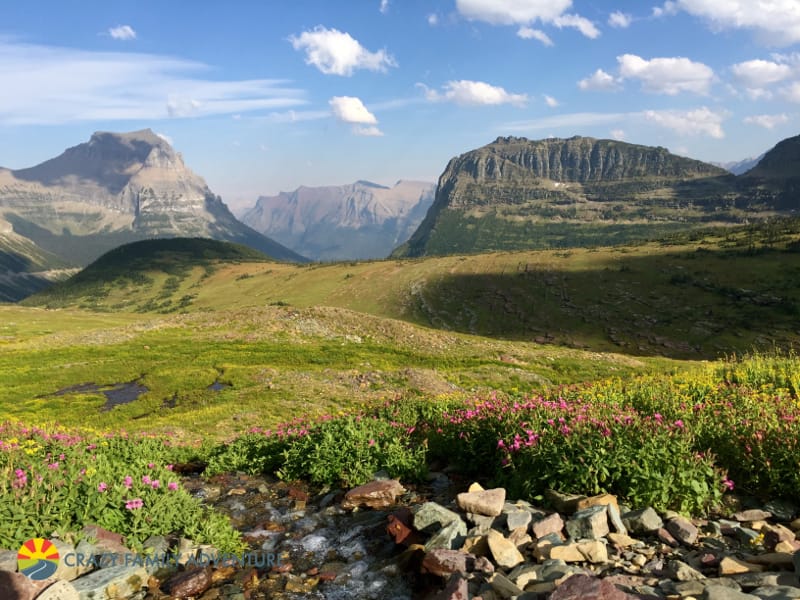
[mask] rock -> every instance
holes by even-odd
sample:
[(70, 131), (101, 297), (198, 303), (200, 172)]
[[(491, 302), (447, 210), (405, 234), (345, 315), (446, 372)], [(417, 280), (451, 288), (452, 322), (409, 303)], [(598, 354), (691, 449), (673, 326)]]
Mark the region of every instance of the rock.
[(747, 558), (747, 563), (769, 567), (779, 567), (793, 568), (793, 555), (788, 553), (772, 552), (774, 553), (768, 553), (749, 556)]
[(488, 578), (488, 582), (493, 590), (499, 594), (503, 598), (512, 598), (520, 595), (524, 592), (505, 576), (501, 573), (495, 572)]
[(793, 554), (800, 549), (800, 541), (796, 540), (790, 541), (782, 541), (777, 543), (774, 548), (775, 552), (779, 552)]
[[(79, 576), (76, 549), (73, 545), (59, 539), (50, 539), (49, 541), (57, 548), (60, 559), (55, 573), (52, 578), (68, 581), (72, 581)], [(71, 556), (67, 559), (67, 555)]]
[(784, 525), (776, 524), (767, 524), (760, 529), (760, 530), (764, 537), (764, 546), (769, 550), (774, 550), (778, 543), (786, 541), (791, 542), (795, 541), (795, 535), (793, 531)]
[(484, 489), (478, 482), (472, 482), (468, 488), (468, 492), (475, 492), (484, 491), (485, 487)]
[(532, 541), (531, 535), (528, 535), (525, 528), (517, 528), (510, 532), (508, 539), (518, 547), (521, 551), (525, 549)]
[(607, 512), (609, 521), (616, 532), (622, 534), (628, 534), (627, 529), (622, 521), (620, 511), (618, 505), (615, 503), (611, 503), (607, 505)]
[(434, 502), (426, 502), (420, 506), (414, 515), (413, 522), (414, 528), (421, 532), (432, 533), (453, 522), (459, 521), (463, 522), (458, 514)]
[(753, 564), (737, 558), (728, 556), (723, 558), (720, 562), (719, 567), (719, 572), (720, 576), (734, 575), (735, 574), (760, 572), (766, 570), (761, 565)]
[(346, 493), (345, 497), (342, 503), (342, 507), (346, 509), (352, 509), (357, 507), (364, 506), (375, 509), (388, 507), (394, 504), (398, 495), (405, 493), (406, 489), (402, 486), (398, 480), (391, 479), (389, 480), (376, 480), (352, 489)]
[(586, 498), (587, 496), (570, 494), (563, 494), (554, 490), (549, 489), (545, 491), (545, 498), (558, 512), (568, 514), (574, 513), (577, 509), (578, 502)]
[(678, 547), (680, 544), (672, 535), (668, 530), (662, 527), (657, 530), (656, 535), (660, 541), (672, 547)]
[(489, 516), (497, 516), (501, 514), (505, 500), (506, 492), (504, 488), (495, 488), (488, 490), (461, 493), (457, 495), (457, 505), (465, 512)]
[[(78, 577), (85, 575), (95, 569), (95, 567), (88, 558), (96, 555), (99, 551), (95, 546), (86, 540), (81, 540), (77, 545), (75, 549), (76, 555), (76, 568)], [(77, 564), (77, 556), (83, 557), (83, 564)]]
[(171, 596), (177, 599), (181, 599), (199, 595), (209, 588), (212, 582), (211, 572), (211, 568), (200, 568), (187, 571), (173, 575), (166, 581), (162, 587), (169, 592)]
[(508, 574), (508, 578), (519, 588), (524, 590), (530, 582), (539, 580), (541, 566), (537, 565), (523, 564), (516, 567)]
[(419, 535), (413, 528), (414, 517), (410, 510), (404, 507), (387, 517), (388, 523), (386, 527), (387, 533), (392, 536), (396, 544), (401, 544), (407, 546), (420, 542)]
[(585, 560), (585, 556), (580, 551), (577, 543), (567, 543), (569, 544), (551, 545), (547, 554), (548, 558), (557, 560), (561, 560), (568, 563), (573, 562), (582, 562)]
[(454, 573), (461, 573), (465, 574), (477, 571), (488, 573), (494, 572), (494, 568), (488, 559), (459, 551), (446, 549), (434, 549), (426, 554), (421, 567), (423, 572), (441, 576), (449, 576)]
[(640, 542), (639, 541), (625, 534), (612, 532), (606, 536), (609, 541), (614, 545), (620, 548), (626, 548), (634, 545)]
[(54, 583), (54, 579), (32, 580), (23, 574), (4, 571), (0, 571), (0, 598), (3, 600), (33, 600), (43, 590)]
[(468, 580), (459, 573), (453, 573), (450, 578), (444, 590), (435, 596), (433, 600), (469, 600), (469, 595)]
[(535, 538), (542, 538), (549, 534), (553, 533), (560, 534), (564, 527), (564, 522), (561, 516), (557, 513), (553, 513), (535, 522), (531, 526), (531, 530)]
[(577, 512), (567, 521), (566, 526), (567, 532), (570, 537), (574, 539), (598, 539), (608, 534), (610, 530), (608, 525), (606, 505), (598, 505)]
[(697, 527), (692, 522), (685, 518), (679, 516), (674, 518), (667, 522), (666, 528), (673, 537), (679, 542), (685, 545), (690, 546), (694, 544), (698, 538), (699, 532)]
[(467, 534), (466, 524), (461, 519), (451, 522), (431, 536), (424, 546), (426, 551), (438, 548), (456, 549), (462, 545)]
[(479, 536), (470, 536), (466, 538), (460, 551), (480, 556), (486, 556), (490, 553), (486, 535), (481, 535)]
[(800, 598), (800, 588), (792, 586), (776, 586), (772, 587), (760, 587), (751, 591), (752, 595), (756, 596), (763, 600), (791, 600)]
[(507, 539), (502, 534), (492, 529), (487, 536), (488, 545), (496, 564), (504, 569), (512, 569), (516, 566), (524, 561), (524, 557), (519, 551), (514, 543)]
[(572, 575), (560, 584), (550, 596), (548, 600), (634, 600), (636, 597), (630, 594), (625, 593), (612, 584), (602, 579), (586, 575)]
[(17, 551), (5, 550), (0, 550), (0, 571), (16, 572), (17, 569), (18, 555)]
[(646, 534), (656, 531), (663, 526), (663, 522), (654, 509), (650, 507), (629, 512), (622, 516), (622, 520), (626, 528), (631, 532), (635, 534)]
[(785, 585), (798, 587), (798, 579), (795, 574), (783, 572), (751, 572), (733, 575), (730, 577), (744, 589), (749, 589), (767, 586), (778, 586)]
[(795, 574), (796, 572), (799, 576), (800, 574), (800, 551), (796, 551), (793, 555), (793, 563)]
[(527, 528), (532, 520), (532, 515), (529, 511), (516, 509), (516, 510), (508, 512), (506, 516), (506, 525), (509, 531), (512, 531), (519, 528)]
[(702, 596), (703, 600), (758, 600), (758, 597), (753, 595), (744, 593), (728, 587), (719, 585), (710, 585), (705, 588)]
[(793, 502), (782, 500), (772, 500), (764, 504), (764, 510), (771, 513), (775, 519), (781, 522), (790, 522), (798, 512), (798, 506)]
[(601, 541), (597, 540), (578, 543), (578, 549), (588, 562), (597, 564), (598, 563), (604, 563), (608, 562), (608, 554), (607, 545)]
[(589, 541), (550, 546), (549, 558), (561, 560), (565, 562), (581, 562), (604, 563), (608, 561), (607, 547), (604, 543), (598, 540)]
[(735, 529), (735, 535), (738, 540), (745, 544), (753, 544), (757, 542), (760, 537), (760, 533), (750, 528), (741, 526)]
[(494, 528), (500, 530), (504, 527), (504, 523), (506, 515), (502, 514), (498, 516), (488, 516), (472, 513), (468, 513), (467, 516), (469, 521), (473, 523), (474, 527), (470, 530), (470, 534), (480, 535), (488, 533), (489, 530)]
[(751, 509), (749, 510), (741, 511), (734, 514), (733, 517), (737, 522), (749, 522), (761, 520), (767, 520), (772, 517), (772, 513), (768, 511), (759, 509)]
[(705, 579), (704, 575), (683, 561), (677, 560), (673, 560), (668, 563), (667, 572), (670, 577), (678, 581), (692, 581)]
[(48, 587), (37, 596), (36, 595), (36, 600), (80, 600), (80, 596), (74, 587), (70, 582), (63, 580), (59, 580)]
[(128, 598), (141, 590), (149, 579), (145, 567), (120, 565), (96, 570), (74, 581), (73, 586), (80, 596), (81, 600), (88, 600), (107, 597), (112, 600)]
[(594, 496), (580, 499), (576, 502), (575, 508), (577, 512), (594, 506), (602, 506), (613, 505), (618, 511), (619, 507), (616, 496), (609, 494), (602, 494)]

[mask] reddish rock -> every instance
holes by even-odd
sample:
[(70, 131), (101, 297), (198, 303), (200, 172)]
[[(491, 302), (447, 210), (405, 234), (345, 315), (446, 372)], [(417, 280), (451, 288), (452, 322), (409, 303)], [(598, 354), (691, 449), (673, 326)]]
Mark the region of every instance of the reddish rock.
[(433, 600), (469, 600), (468, 581), (459, 573), (454, 573), (450, 578), (445, 589), (435, 596)]
[(759, 509), (751, 509), (738, 512), (733, 515), (734, 519), (739, 522), (749, 522), (769, 519), (773, 516), (771, 512)]
[(386, 529), (387, 533), (393, 538), (396, 544), (401, 544), (407, 546), (413, 544), (420, 543), (420, 536), (413, 528), (413, 515), (408, 508), (404, 507), (403, 508), (388, 516), (388, 523)]
[(337, 574), (332, 572), (323, 572), (319, 573), (318, 578), (320, 582), (327, 582), (335, 580), (337, 576)]
[(200, 568), (187, 571), (174, 575), (165, 581), (163, 587), (173, 598), (182, 599), (200, 595), (211, 586), (212, 582), (211, 568)]
[(669, 531), (662, 527), (658, 529), (657, 534), (658, 539), (665, 544), (674, 547), (680, 546), (679, 545), (678, 541), (671, 535)]
[(611, 583), (599, 578), (586, 575), (572, 575), (561, 583), (550, 596), (548, 600), (634, 600), (638, 597), (624, 592)]
[(0, 597), (3, 600), (33, 600), (43, 590), (55, 582), (52, 578), (39, 581), (35, 581), (20, 573), (15, 573), (4, 571), (0, 571)]
[(347, 509), (351, 509), (362, 506), (366, 506), (372, 508), (384, 508), (394, 504), (397, 496), (407, 491), (397, 480), (380, 480), (378, 481), (373, 481), (350, 490), (346, 494), (342, 504), (343, 508)]
[(488, 573), (492, 573), (494, 568), (490, 561), (484, 557), (477, 557), (473, 555), (450, 549), (439, 548), (429, 551), (423, 560), (421, 568), (423, 572), (441, 576), (448, 576), (454, 573), (469, 573), (477, 571)]
[(93, 540), (93, 544), (98, 553), (109, 555), (113, 554), (118, 555), (117, 564), (124, 564), (124, 556), (131, 553), (124, 543), (124, 536), (107, 530), (97, 525), (87, 525), (82, 530), (85, 537), (91, 541)]
[(676, 540), (685, 545), (690, 546), (694, 544), (698, 538), (699, 532), (698, 528), (693, 523), (687, 519), (682, 517), (676, 517), (667, 522), (666, 528), (669, 532)]
[(537, 539), (545, 536), (551, 533), (555, 533), (560, 534), (564, 527), (564, 521), (558, 513), (553, 513), (540, 520), (532, 523), (531, 528), (533, 534)]

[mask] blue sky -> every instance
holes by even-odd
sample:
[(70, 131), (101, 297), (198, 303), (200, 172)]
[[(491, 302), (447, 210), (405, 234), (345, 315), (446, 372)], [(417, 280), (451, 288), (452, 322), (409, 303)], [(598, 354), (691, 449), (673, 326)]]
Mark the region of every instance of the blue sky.
[(402, 178), (435, 181), (451, 157), (506, 135), (538, 138), (583, 135), (654, 145), (703, 160), (732, 161), (760, 154), (781, 139), (800, 133), (800, 1), (796, 0), (592, 0), (316, 0), (153, 2), (147, 0), (30, 2), (5, 3), (0, 30), (0, 165), (10, 168), (28, 167), (86, 140), (96, 130), (127, 131), (149, 127), (168, 138), (185, 159), (234, 209), (252, 205), (257, 196), (308, 185), (342, 184), (361, 178), (388, 184)]

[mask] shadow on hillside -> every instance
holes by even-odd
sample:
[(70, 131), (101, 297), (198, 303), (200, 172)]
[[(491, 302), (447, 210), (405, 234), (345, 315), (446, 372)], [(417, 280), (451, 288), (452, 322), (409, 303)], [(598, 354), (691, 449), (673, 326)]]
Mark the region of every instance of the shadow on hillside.
[(800, 251), (770, 249), (711, 251), (700, 248), (694, 251), (631, 256), (633, 250), (622, 248), (601, 256), (588, 268), (578, 270), (568, 251), (556, 255), (565, 261), (562, 269), (557, 262), (546, 265), (527, 262), (532, 256), (520, 253), (519, 263), (498, 273), (450, 273), (428, 284), (414, 295), (416, 319), (431, 326), (504, 339), (529, 341), (644, 356), (660, 355), (677, 358), (714, 358), (730, 353), (791, 346), (800, 341)]

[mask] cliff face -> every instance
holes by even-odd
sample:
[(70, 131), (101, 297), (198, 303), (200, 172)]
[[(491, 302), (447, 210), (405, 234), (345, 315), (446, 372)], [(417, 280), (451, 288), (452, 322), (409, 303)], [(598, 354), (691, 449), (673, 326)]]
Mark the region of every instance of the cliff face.
[[(734, 218), (732, 214), (720, 214), (717, 208), (735, 204), (734, 176), (722, 169), (709, 164), (672, 154), (664, 148), (643, 146), (614, 141), (580, 137), (534, 141), (523, 138), (501, 137), (490, 144), (452, 159), (440, 177), (434, 202), (425, 219), (406, 245), (396, 249), (394, 256), (406, 256), (591, 244), (614, 243), (647, 235), (648, 226), (655, 225), (661, 230), (695, 219), (701, 221), (713, 212), (713, 218)], [(592, 235), (584, 235), (591, 227)]]
[(399, 181), (391, 188), (364, 181), (340, 186), (301, 187), (291, 192), (282, 192), (276, 196), (260, 197), (255, 206), (242, 217), (243, 222), (298, 252), (315, 260), (343, 260), (384, 258), (399, 244), (407, 240), (420, 223), (433, 199), (434, 185), (426, 182)]
[(247, 244), (277, 259), (302, 260), (300, 256), (238, 222), (221, 200), (211, 192), (203, 178), (191, 171), (168, 142), (148, 129), (129, 133), (97, 132), (87, 142), (68, 149), (59, 156), (34, 167), (13, 171), (0, 169), (0, 216), (12, 224), (15, 232), (27, 237), (46, 250), (76, 264), (85, 264), (121, 243), (152, 237), (208, 237)]

